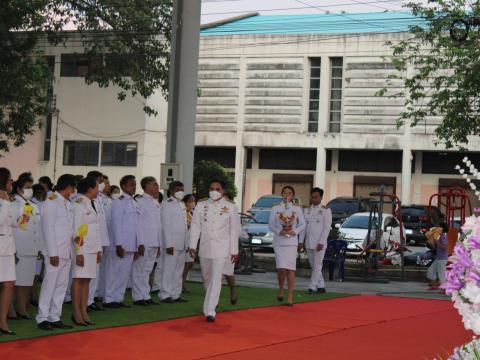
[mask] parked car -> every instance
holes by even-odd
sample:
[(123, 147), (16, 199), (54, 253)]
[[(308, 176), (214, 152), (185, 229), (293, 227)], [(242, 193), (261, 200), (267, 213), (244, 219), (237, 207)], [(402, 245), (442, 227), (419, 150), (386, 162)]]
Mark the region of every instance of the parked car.
[(331, 200), (326, 206), (331, 209), (332, 215), (332, 227), (335, 227), (336, 224), (340, 224), (353, 214), (360, 212), (366, 212), (370, 211), (369, 201), (373, 199), (368, 198), (352, 197), (339, 197)]
[(260, 197), (252, 206), (250, 210), (248, 210), (248, 214), (249, 213), (253, 216), (258, 212), (262, 211), (269, 210), (276, 204), (281, 202), (283, 198), (281, 197), (283, 196), (275, 195), (265, 195), (261, 197)]
[[(341, 237), (349, 242), (347, 249), (347, 252), (360, 252), (364, 241), (368, 233), (370, 212), (363, 212), (354, 214), (345, 220), (339, 227), (339, 232), (341, 233)], [(382, 229), (385, 232), (384, 237), (385, 240), (389, 239), (401, 243), (400, 234), (400, 223), (397, 218), (390, 214), (383, 214)], [(377, 221), (376, 217), (373, 221)]]
[(424, 245), (426, 242), (425, 233), (434, 225), (432, 225), (428, 211), (428, 205), (411, 205), (407, 206), (401, 206), (402, 217), (402, 221), (406, 230), (406, 240), (407, 244)]
[[(271, 211), (264, 211), (266, 210), (257, 212), (254, 216), (244, 216), (242, 223), (242, 230), (246, 233), (251, 237), (251, 241), (253, 246), (259, 248), (273, 248), (273, 232), (270, 231), (268, 223)], [(249, 246), (250, 239), (242, 237), (241, 239), (243, 247)]]

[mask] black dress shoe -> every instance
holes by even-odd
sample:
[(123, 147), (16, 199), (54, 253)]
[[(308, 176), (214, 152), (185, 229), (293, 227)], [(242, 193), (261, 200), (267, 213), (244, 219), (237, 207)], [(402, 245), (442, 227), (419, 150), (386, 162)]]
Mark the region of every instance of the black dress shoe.
[(94, 302), (103, 303), (103, 298), (99, 297), (94, 297)]
[(131, 306), (126, 304), (122, 302), (119, 302), (118, 305), (119, 308), (131, 308)]
[(321, 294), (326, 293), (326, 290), (323, 288), (319, 288), (317, 291), (318, 294)]
[(17, 315), (19, 319), (28, 320), (32, 320), (32, 318), (26, 314), (25, 315), (19, 314)]
[(72, 303), (71, 299), (70, 301), (64, 301), (63, 305), (64, 304), (72, 304)]
[(38, 328), (44, 330), (49, 331), (53, 330), (53, 328), (49, 322), (48, 321), (44, 321), (38, 324)]
[(146, 306), (147, 304), (145, 300), (137, 300), (139, 301), (134, 301), (133, 304), (135, 305), (142, 306)]
[(94, 326), (97, 325), (93, 322), (89, 320), (86, 320), (85, 323), (89, 326)]
[(88, 310), (95, 311), (104, 311), (104, 309), (96, 304), (97, 303), (92, 303), (92, 304), (88, 306)]
[(207, 322), (211, 323), (215, 322), (215, 317), (213, 316), (207, 316), (206, 319)]
[(284, 297), (277, 296), (277, 300), (278, 302), (282, 302), (284, 299)]
[(0, 329), (0, 333), (3, 335), (9, 335), (13, 336), (16, 335), (15, 332), (8, 330)]
[(173, 301), (179, 303), (185, 303), (189, 301), (181, 297), (178, 297), (178, 298)]
[(145, 300), (145, 303), (148, 305), (157, 305), (159, 304), (155, 302), (151, 299), (147, 299), (149, 300)]
[(105, 308), (117, 308), (119, 307), (119, 303), (115, 302), (112, 302), (108, 303), (104, 303), (103, 306)]
[(231, 298), (230, 303), (231, 301), (231, 305), (236, 305), (238, 301), (238, 299), (236, 296), (235, 298)]
[(80, 326), (87, 326), (87, 323), (85, 322), (77, 322), (72, 314), (71, 319), (71, 320), (75, 325)]
[(294, 304), (292, 303), (287, 302), (286, 305), (289, 307), (293, 307)]
[(311, 295), (312, 295), (317, 293), (318, 292), (311, 289), (308, 289), (308, 294)]
[(16, 317), (11, 316), (7, 316), (7, 319), (10, 320), (18, 320), (21, 318), (18, 316), (14, 316)]
[(173, 299), (169, 297), (167, 298), (166, 298), (160, 301), (163, 303), (170, 303), (168, 304), (174, 303)]
[(34, 307), (38, 307), (38, 301), (31, 300), (29, 303)]
[(64, 329), (73, 329), (73, 326), (64, 324), (63, 322), (59, 320), (60, 321), (52, 322), (50, 324), (53, 328)]

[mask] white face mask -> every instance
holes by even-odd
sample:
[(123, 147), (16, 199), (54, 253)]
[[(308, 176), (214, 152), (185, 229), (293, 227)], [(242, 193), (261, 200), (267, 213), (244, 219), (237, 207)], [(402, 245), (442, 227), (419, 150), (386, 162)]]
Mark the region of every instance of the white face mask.
[(178, 200), (181, 201), (183, 199), (184, 195), (184, 191), (178, 191), (174, 193), (174, 197)]
[(33, 196), (33, 189), (29, 188), (31, 189), (24, 189), (23, 192), (23, 196), (25, 200), (30, 200)]
[(117, 200), (115, 199), (119, 199), (120, 195), (120, 193), (113, 193), (112, 195), (112, 199)]
[(209, 193), (209, 197), (213, 200), (215, 201), (220, 199), (222, 196), (222, 194), (220, 192), (216, 191), (210, 191)]
[(70, 195), (69, 199), (71, 200), (75, 199), (75, 198), (77, 195), (77, 190), (75, 189), (76, 190), (72, 193)]
[(98, 185), (99, 192), (103, 192), (105, 188), (105, 184), (103, 182)]

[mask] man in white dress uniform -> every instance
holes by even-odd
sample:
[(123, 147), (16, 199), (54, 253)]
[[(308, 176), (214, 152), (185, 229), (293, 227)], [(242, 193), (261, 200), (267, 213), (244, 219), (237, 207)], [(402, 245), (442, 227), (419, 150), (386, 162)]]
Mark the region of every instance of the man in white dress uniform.
[(322, 275), (323, 260), (327, 246), (327, 242), (331, 227), (332, 221), (332, 217), (331, 210), (321, 204), (324, 191), (318, 187), (311, 190), (311, 206), (304, 210), (306, 225), (305, 231), (300, 238), (301, 243), (300, 246), (305, 248), (312, 271), (310, 284), (308, 290), (309, 294), (320, 293), (325, 293), (323, 274)]
[(71, 259), (73, 231), (73, 205), (69, 199), (76, 193), (76, 185), (75, 176), (68, 174), (64, 174), (58, 180), (55, 189), (56, 191), (49, 196), (42, 207), (41, 221), (42, 225), (44, 243), (45, 269), (45, 273), (40, 293), (38, 312), (36, 319), (39, 327), (44, 330), (51, 330), (54, 328), (71, 328), (71, 326), (63, 324), (60, 319), (62, 311), (62, 306), (67, 289), (69, 278), (71, 263)]
[(237, 207), (234, 203), (224, 199), (225, 185), (220, 181), (215, 180), (210, 183), (209, 199), (200, 201), (195, 209), (191, 225), (189, 252), (191, 257), (195, 258), (198, 243), (200, 240), (199, 251), (200, 263), (204, 285), (206, 292), (203, 309), (204, 314), (208, 322), (214, 322), (221, 289), (222, 277), (226, 261), (236, 262), (238, 255), (238, 245), (241, 228), (240, 218)]
[(184, 186), (181, 182), (175, 181), (169, 185), (171, 197), (164, 203), (162, 210), (162, 216), (163, 236), (165, 249), (162, 255), (163, 268), (161, 286), (159, 296), (162, 302), (168, 303), (177, 302), (187, 302), (181, 297), (182, 289), (182, 278), (186, 255), (188, 235), (187, 215), (185, 205), (182, 200), (184, 196)]
[(139, 210), (138, 234), (139, 242), (145, 246), (145, 251), (144, 256), (138, 256), (133, 264), (132, 279), (132, 296), (135, 305), (150, 305), (154, 303), (150, 296), (150, 286), (149, 281), (156, 259), (160, 256), (161, 236), (162, 225), (159, 221), (161, 208), (157, 198), (159, 191), (159, 185), (154, 177), (146, 177), (141, 180), (141, 186), (145, 193), (136, 199)]

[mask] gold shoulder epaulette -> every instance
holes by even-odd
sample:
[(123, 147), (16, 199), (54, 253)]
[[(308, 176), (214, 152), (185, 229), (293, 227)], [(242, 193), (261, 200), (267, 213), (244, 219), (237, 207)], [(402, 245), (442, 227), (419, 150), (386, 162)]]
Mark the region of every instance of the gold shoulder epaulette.
[(57, 197), (56, 193), (52, 193), (48, 198), (50, 200), (55, 200)]
[(80, 204), (83, 202), (83, 198), (79, 198), (75, 200), (75, 203)]

